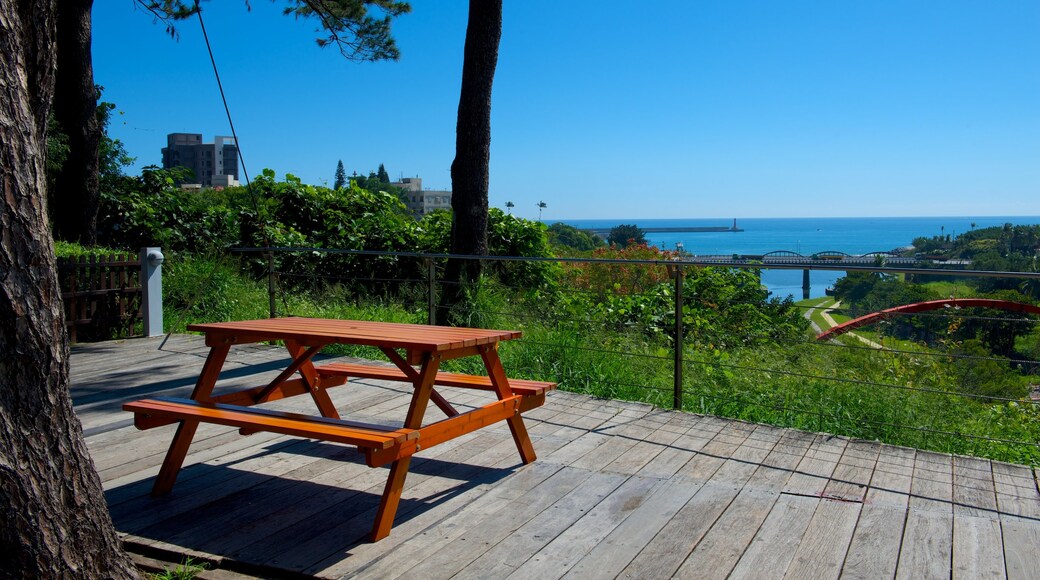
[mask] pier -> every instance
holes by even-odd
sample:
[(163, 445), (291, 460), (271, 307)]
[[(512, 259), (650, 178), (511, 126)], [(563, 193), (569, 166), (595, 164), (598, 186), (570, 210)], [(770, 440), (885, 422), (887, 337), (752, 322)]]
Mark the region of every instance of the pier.
[[(734, 219), (732, 226), (719, 226), (697, 227), (691, 226), (638, 228), (645, 233), (695, 233), (718, 232), (744, 232), (742, 228), (737, 227), (736, 219)], [(605, 237), (609, 235), (614, 226), (610, 227), (592, 228), (583, 228), (583, 231), (591, 232), (597, 235)]]

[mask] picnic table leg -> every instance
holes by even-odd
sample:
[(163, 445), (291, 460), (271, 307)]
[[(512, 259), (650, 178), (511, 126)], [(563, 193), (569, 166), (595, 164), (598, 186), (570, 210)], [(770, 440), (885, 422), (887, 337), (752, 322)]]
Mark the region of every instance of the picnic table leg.
[[(371, 535), (372, 542), (377, 541), (389, 536), (410, 464), (411, 457), (406, 457), (392, 462)], [(419, 429), (422, 425), (423, 416), (430, 400), (440, 361), (440, 356), (435, 354), (426, 354), (421, 370), (415, 382), (415, 390), (404, 423), (404, 428)]]
[[(398, 352), (392, 348), (386, 347), (381, 347), (381, 351), (415, 384), (418, 384), (418, 374)], [(431, 394), (431, 400), (444, 412), (447, 417), (453, 417), (460, 414), (443, 396), (434, 389)]]
[[(308, 359), (300, 365), (299, 371), (320, 413), (325, 417), (339, 419), (340, 417), (326, 389), (322, 386), (312, 361)], [(285, 340), (285, 346), (294, 360), (304, 355), (305, 349), (297, 341)]]
[[(199, 420), (183, 420), (179, 424), (161, 468), (153, 485), (151, 496), (159, 496), (170, 492), (173, 486), (198, 426)], [(191, 395), (191, 399), (198, 401), (208, 401), (230, 348), (230, 345), (218, 345), (212, 347), (196, 385)]]
[[(496, 348), (488, 347), (481, 350), (481, 355), (490, 379), (499, 399), (502, 400), (512, 395), (505, 372)], [(521, 415), (518, 413), (506, 420), (523, 463), (528, 464), (536, 460), (536, 455)]]

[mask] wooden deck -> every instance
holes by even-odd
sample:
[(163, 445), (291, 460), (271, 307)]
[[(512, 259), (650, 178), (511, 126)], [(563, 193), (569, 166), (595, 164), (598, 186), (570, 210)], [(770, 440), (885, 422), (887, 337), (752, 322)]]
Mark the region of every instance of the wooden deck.
[[(207, 352), (199, 336), (173, 336), (160, 352), (158, 339), (139, 339), (75, 346), (72, 357), (72, 394), (117, 527), (133, 550), (202, 555), (226, 569), (263, 576), (455, 578), (914, 578), (1040, 578), (1040, 498), (1035, 471), (1027, 467), (663, 410), (640, 404), (606, 400), (556, 391), (543, 406), (525, 415), (539, 460), (522, 467), (506, 424), (478, 431), (416, 455), (391, 536), (375, 544), (365, 541), (386, 478), (383, 469), (369, 469), (353, 448), (266, 433), (242, 437), (234, 429), (202, 424), (171, 496), (153, 500), (148, 493), (175, 427), (137, 431), (121, 403), (150, 395), (187, 396)], [(404, 384), (364, 379), (330, 391), (336, 404), (349, 417), (390, 424), (403, 418), (409, 397)], [(233, 348), (219, 385), (259, 384), (276, 376), (286, 356), (282, 347)], [(476, 407), (488, 393), (444, 389), (451, 401)], [(272, 408), (310, 412), (308, 398), (271, 404)]]

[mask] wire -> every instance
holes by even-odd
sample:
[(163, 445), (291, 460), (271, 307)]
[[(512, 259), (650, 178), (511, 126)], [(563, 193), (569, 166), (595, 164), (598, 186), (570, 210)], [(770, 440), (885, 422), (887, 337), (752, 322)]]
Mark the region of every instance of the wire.
[[(196, 11), (219, 91), (235, 144), (242, 169), (242, 172), (259, 225), (260, 232), (265, 246), (270, 247), (271, 241), (267, 229), (264, 216), (261, 214), (258, 196), (252, 186), (240, 143), (223, 87), (218, 68), (205, 25), (199, 0), (194, 0)], [(291, 315), (287, 298), (283, 287), (279, 287), (282, 302), (287, 314)], [(268, 276), (275, 276), (272, 270)], [(269, 263), (269, 268), (273, 270), (273, 265)], [(273, 263), (273, 252), (270, 257)], [(272, 315), (274, 314), (272, 304)]]

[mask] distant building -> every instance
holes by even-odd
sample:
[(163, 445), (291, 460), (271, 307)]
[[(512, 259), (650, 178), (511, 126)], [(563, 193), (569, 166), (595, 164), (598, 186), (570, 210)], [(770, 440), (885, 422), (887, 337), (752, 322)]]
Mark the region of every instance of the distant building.
[(162, 164), (164, 169), (171, 169), (177, 167), (185, 167), (194, 171), (196, 182), (205, 187), (225, 187), (239, 184), (238, 153), (237, 145), (233, 137), (216, 136), (213, 143), (203, 143), (201, 134), (173, 133), (167, 135), (168, 145), (162, 149)]
[(422, 179), (418, 177), (412, 178), (402, 178), (401, 180), (390, 184), (403, 190), (403, 200), (406, 206), (416, 219), (420, 219), (427, 214), (438, 209), (451, 209), (451, 191), (437, 190), (423, 190), (422, 185)]

